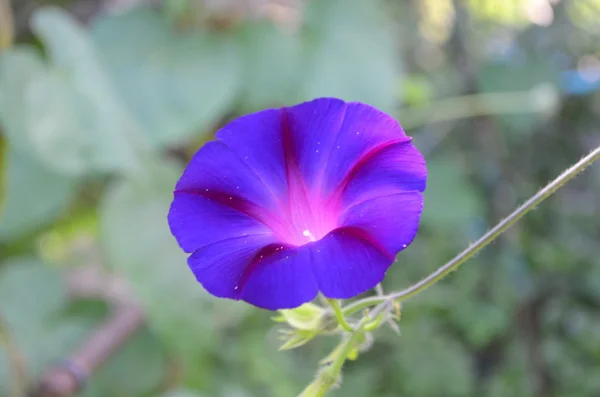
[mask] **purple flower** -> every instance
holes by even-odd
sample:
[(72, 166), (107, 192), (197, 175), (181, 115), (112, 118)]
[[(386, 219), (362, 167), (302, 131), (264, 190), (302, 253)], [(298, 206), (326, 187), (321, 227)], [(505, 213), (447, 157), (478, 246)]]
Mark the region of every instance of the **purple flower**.
[(383, 279), (396, 254), (410, 244), (416, 234), (423, 203), (422, 192), (426, 185), (426, 169), (424, 159), (394, 119), (372, 107), (361, 103), (346, 103), (338, 99), (324, 98), (281, 109), (269, 109), (241, 117), (228, 124), (217, 133), (217, 140), (207, 143), (198, 151), (177, 183), (168, 218), (171, 230), (183, 250), (191, 254), (188, 263), (199, 282), (213, 295), (247, 302), (271, 310), (296, 307), (314, 299), (319, 292), (330, 298), (351, 298), (372, 288)]

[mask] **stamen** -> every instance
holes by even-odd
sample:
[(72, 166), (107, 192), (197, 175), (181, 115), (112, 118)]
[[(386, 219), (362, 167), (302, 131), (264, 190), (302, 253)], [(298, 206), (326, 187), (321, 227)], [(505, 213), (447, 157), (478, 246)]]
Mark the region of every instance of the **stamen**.
[(304, 237), (308, 237), (310, 241), (314, 242), (316, 239), (309, 230), (304, 230), (302, 233)]

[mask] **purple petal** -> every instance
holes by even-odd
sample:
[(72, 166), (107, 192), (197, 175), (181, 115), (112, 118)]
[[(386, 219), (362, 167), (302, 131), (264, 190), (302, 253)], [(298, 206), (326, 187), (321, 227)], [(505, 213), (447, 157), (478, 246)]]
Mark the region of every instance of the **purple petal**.
[(218, 241), (251, 234), (265, 234), (269, 235), (273, 233), (271, 229), (251, 216), (206, 197), (192, 193), (176, 192), (168, 216), (168, 222), (173, 234), (184, 251), (190, 253), (201, 247)]
[(324, 192), (329, 193), (335, 190), (351, 170), (360, 162), (362, 157), (372, 151), (395, 142), (401, 142), (411, 140), (405, 134), (398, 122), (386, 114), (370, 106), (359, 103), (348, 103), (342, 125), (338, 133), (327, 163), (323, 170), (325, 177)]
[(188, 258), (188, 263), (197, 280), (202, 284), (207, 291), (216, 296), (233, 299), (239, 299), (243, 286), (248, 275), (248, 269), (254, 259), (258, 257), (261, 250), (274, 242), (271, 236), (265, 235), (249, 235), (224, 240), (204, 246), (196, 251)]
[(347, 175), (345, 179), (337, 188), (342, 197), (342, 201), (346, 204), (351, 204), (355, 202), (382, 196), (401, 191), (424, 191), (426, 186), (426, 170), (424, 158), (411, 142), (405, 141), (397, 143), (385, 144), (377, 147), (363, 156)]
[(396, 253), (407, 247), (413, 240), (417, 232), (419, 220), (423, 205), (423, 198), (421, 192), (403, 192), (370, 199), (356, 203), (345, 210), (339, 222), (343, 225), (358, 228), (367, 233), (390, 253)]
[(296, 162), (306, 187), (312, 189), (319, 187), (323, 179), (325, 169), (332, 151), (335, 146), (336, 140), (344, 119), (346, 107), (346, 103), (338, 99), (328, 98), (322, 98), (283, 109), (283, 134), (289, 134), (289, 143), (286, 148), (286, 154)]
[(271, 192), (275, 197), (282, 198), (287, 197), (287, 178), (281, 130), (282, 122), (282, 113), (280, 109), (270, 109), (241, 117), (229, 123), (216, 133), (216, 137), (231, 149), (255, 174), (263, 183), (267, 190)]
[(311, 272), (311, 255), (308, 244), (300, 247), (276, 252), (265, 258), (254, 266), (243, 288), (241, 295), (242, 299), (256, 306), (271, 310), (297, 307), (314, 299), (319, 291)]
[(276, 211), (278, 207), (277, 201), (265, 183), (228, 147), (224, 143), (217, 141), (212, 141), (205, 144), (193, 157), (176, 186), (176, 192), (185, 192), (204, 195), (216, 192), (224, 196), (243, 199), (263, 208)]
[(340, 299), (351, 298), (372, 288), (383, 279), (386, 271), (395, 259), (390, 253), (369, 235), (357, 228), (345, 227), (336, 230), (317, 242), (310, 245), (310, 264), (319, 289), (325, 297)]

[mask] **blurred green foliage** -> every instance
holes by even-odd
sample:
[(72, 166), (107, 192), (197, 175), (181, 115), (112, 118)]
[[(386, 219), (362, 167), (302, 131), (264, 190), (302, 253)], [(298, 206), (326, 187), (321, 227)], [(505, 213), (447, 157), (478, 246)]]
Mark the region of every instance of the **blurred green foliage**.
[[(334, 0), (237, 2), (233, 1), (170, 0), (150, 2), (63, 0), (56, 6), (34, 7), (35, 1), (13, 1), (16, 44), (0, 54), (0, 395), (11, 395), (21, 380), (31, 384), (46, 366), (73, 351), (111, 310), (101, 299), (74, 299), (67, 276), (95, 262), (124, 280), (146, 313), (147, 324), (93, 377), (83, 396), (246, 397), (294, 397), (312, 379), (316, 365), (335, 341), (320, 338), (293, 352), (279, 352), (271, 314), (244, 304), (213, 299), (195, 281), (167, 227), (166, 216), (174, 183), (191, 153), (229, 119), (247, 112), (328, 95), (367, 102), (398, 116), (401, 123), (424, 110), (432, 115), (451, 111), (444, 123), (417, 122), (408, 131), (426, 155), (430, 174), (421, 230), (414, 244), (399, 255), (384, 284), (386, 291), (401, 289), (443, 263), (599, 141), (600, 88), (600, 2), (590, 0), (534, 1), (472, 0), (384, 1)], [(404, 306), (400, 336), (381, 330), (373, 349), (345, 367), (343, 385), (333, 396), (355, 397), (430, 396), (600, 396), (600, 173), (597, 169), (580, 177), (456, 274)], [(484, 100), (437, 102), (444, 98), (504, 92), (522, 96), (522, 101), (503, 103), (493, 99), (481, 111)], [(577, 90), (566, 76), (585, 76)], [(24, 380), (16, 377), (15, 366), (22, 366)]]

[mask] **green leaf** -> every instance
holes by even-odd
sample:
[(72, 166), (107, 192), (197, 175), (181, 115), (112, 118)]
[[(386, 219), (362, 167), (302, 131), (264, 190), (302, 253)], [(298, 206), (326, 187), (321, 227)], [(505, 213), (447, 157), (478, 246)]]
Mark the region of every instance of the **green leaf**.
[(181, 389), (177, 389), (168, 392), (163, 395), (163, 397), (202, 397), (202, 395), (197, 393), (197, 392), (191, 390)]
[(146, 148), (144, 138), (139, 127), (119, 102), (96, 53), (85, 31), (68, 14), (55, 8), (48, 7), (37, 10), (32, 19), (32, 28), (44, 44), (50, 59), (46, 64), (35, 50), (23, 47), (4, 53), (0, 58), (0, 85), (7, 88), (0, 91), (0, 120), (4, 125), (9, 141), (30, 153), (42, 163), (60, 172), (77, 175), (93, 171), (133, 171), (137, 164), (137, 152)]
[(151, 326), (170, 348), (189, 363), (196, 363), (212, 349), (219, 345), (216, 329), (231, 316), (238, 321), (243, 320), (243, 311), (248, 309), (246, 304), (227, 301), (208, 300), (208, 295), (196, 281), (186, 262), (186, 256), (178, 246), (170, 231), (167, 221), (167, 216), (175, 183), (181, 172), (179, 168), (167, 163), (149, 163), (145, 166), (151, 178), (144, 180), (120, 180), (110, 188), (103, 200), (100, 211), (101, 233), (109, 264), (129, 280), (144, 308)]
[(8, 160), (7, 159), (7, 145), (6, 141), (2, 135), (0, 135), (0, 214), (2, 214), (2, 209), (5, 202), (6, 195), (7, 165)]
[(304, 45), (299, 35), (288, 30), (284, 30), (271, 23), (262, 21), (258, 22), (253, 21), (245, 24), (236, 32), (240, 50), (244, 58), (242, 102), (242, 108), (249, 111), (254, 111), (266, 107), (292, 103), (298, 89), (299, 81), (298, 77), (302, 70)]
[(402, 328), (402, 338), (394, 349), (397, 365), (397, 375), (394, 380), (401, 395), (414, 396), (462, 396), (471, 395), (471, 390), (473, 383), (470, 358), (458, 342), (434, 329), (431, 320), (427, 321), (421, 319), (416, 322), (404, 322)]
[(32, 120), (28, 97), (29, 87), (36, 78), (42, 78), (46, 72), (43, 63), (36, 50), (26, 47), (18, 47), (0, 54), (0, 89), (0, 121), (7, 139), (11, 138), (12, 144), (27, 148), (32, 140), (30, 130), (35, 134), (35, 126), (36, 122)]
[(427, 189), (424, 194), (425, 200), (423, 214), (423, 222), (428, 224), (435, 228), (454, 228), (462, 226), (471, 221), (482, 212), (482, 202), (473, 187), (467, 179), (463, 168), (458, 158), (446, 157), (428, 161), (428, 178)]
[(457, 327), (462, 330), (470, 345), (477, 347), (484, 347), (494, 338), (504, 333), (510, 325), (510, 313), (506, 313), (495, 305), (487, 302), (474, 300), (472, 295), (457, 301), (455, 307), (450, 309), (450, 315)]
[(301, 330), (317, 330), (320, 325), (322, 317), (324, 314), (324, 309), (321, 307), (312, 303), (306, 303), (294, 309), (288, 309), (280, 310), (280, 312), (283, 322), (286, 322), (293, 328)]
[(162, 145), (180, 142), (208, 129), (220, 119), (229, 108), (239, 87), (239, 61), (232, 41), (209, 32), (197, 33), (184, 33), (175, 31), (160, 14), (148, 7), (141, 7), (124, 14), (104, 17), (96, 21), (92, 32), (94, 39), (104, 58), (112, 78), (129, 109), (135, 114), (154, 144)]
[(397, 55), (397, 44), (393, 38), (398, 36), (392, 31), (390, 20), (384, 16), (380, 1), (346, 0), (318, 0), (307, 3), (306, 16), (309, 44), (309, 55), (306, 63), (307, 73), (304, 83), (304, 99), (322, 96), (334, 96), (346, 100), (365, 102), (389, 112), (398, 99), (401, 75), (400, 64)]
[[(530, 357), (527, 356), (527, 350), (522, 343), (517, 340), (513, 340), (504, 349), (502, 357), (503, 365), (497, 367), (490, 378), (485, 383), (485, 393), (481, 393), (486, 396), (495, 397), (516, 396), (531, 397), (535, 395), (535, 383), (532, 382), (528, 371)], [(557, 394), (560, 395), (571, 395), (569, 394)]]
[(146, 393), (150, 393), (158, 387), (166, 376), (166, 361), (165, 354), (156, 338), (146, 329), (142, 329), (118, 351), (101, 369), (91, 380), (84, 393), (84, 397), (124, 396), (138, 396)]
[[(34, 258), (18, 258), (4, 263), (0, 269), (0, 312), (7, 324), (10, 336), (23, 360), (27, 374), (31, 378), (37, 377), (45, 366), (72, 351), (97, 321), (97, 317), (65, 317), (59, 316), (67, 304), (66, 290), (59, 273), (45, 266)], [(2, 350), (0, 350), (0, 363), (4, 373), (0, 373), (0, 395), (3, 387), (10, 388), (10, 378), (6, 377), (7, 364)]]
[[(79, 127), (88, 134), (88, 144), (79, 151), (81, 164), (89, 164), (94, 168), (107, 171), (135, 168), (136, 152), (145, 142), (142, 132), (134, 119), (124, 111), (108, 78), (92, 41), (88, 37), (86, 31), (74, 21), (70, 15), (56, 8), (48, 7), (38, 10), (33, 18), (33, 28), (37, 35), (42, 39), (58, 73), (67, 74), (75, 92), (81, 95), (80, 99), (86, 106), (79, 110), (86, 115), (84, 121)], [(76, 138), (75, 133), (70, 138)]]
[(0, 209), (0, 241), (10, 241), (49, 223), (59, 217), (69, 204), (77, 189), (77, 181), (70, 177), (58, 174), (40, 164), (21, 152), (12, 147), (7, 147), (5, 173), (5, 184), (0, 190), (4, 190), (4, 202)]
[(37, 326), (50, 318), (51, 314), (62, 309), (67, 299), (62, 281), (58, 273), (32, 258), (20, 258), (3, 263), (0, 269), (0, 309), (5, 319), (12, 329), (20, 331), (14, 335), (18, 340), (23, 336), (22, 332), (34, 332)]

